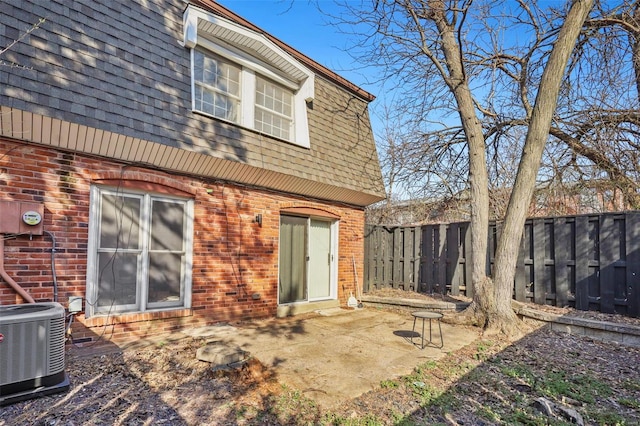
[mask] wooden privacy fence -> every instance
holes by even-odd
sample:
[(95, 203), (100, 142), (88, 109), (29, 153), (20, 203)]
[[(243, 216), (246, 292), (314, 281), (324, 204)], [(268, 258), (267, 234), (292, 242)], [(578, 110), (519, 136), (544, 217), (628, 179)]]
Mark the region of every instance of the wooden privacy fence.
[[(525, 224), (522, 241), (519, 248), (513, 296), (518, 301), (559, 306), (570, 306), (582, 310), (591, 310), (640, 317), (640, 212), (627, 212), (550, 218), (528, 219)], [(426, 293), (439, 293), (472, 297), (471, 274), (471, 252), (469, 222), (408, 227), (367, 226), (365, 240), (365, 263), (364, 292), (389, 287)], [(501, 225), (495, 223), (490, 226), (486, 273), (490, 273)]]

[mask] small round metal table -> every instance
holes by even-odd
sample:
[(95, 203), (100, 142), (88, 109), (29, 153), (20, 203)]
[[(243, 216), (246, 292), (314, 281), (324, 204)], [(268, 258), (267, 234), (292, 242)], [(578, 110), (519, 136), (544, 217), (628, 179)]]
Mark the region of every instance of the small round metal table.
[[(443, 338), (441, 328), (441, 323), (440, 321), (444, 314), (434, 312), (426, 311), (415, 311), (411, 314), (414, 318), (412, 333), (411, 338), (411, 342), (413, 345), (413, 334), (415, 333), (415, 329), (416, 321), (418, 318), (422, 319), (422, 332), (421, 336), (422, 340), (422, 344), (421, 349), (425, 349), (425, 320), (429, 319), (429, 339), (427, 343), (430, 345), (433, 345), (438, 348), (443, 348)], [(438, 325), (439, 329), (440, 341), (440, 346), (436, 346), (432, 339), (432, 320), (437, 320)]]

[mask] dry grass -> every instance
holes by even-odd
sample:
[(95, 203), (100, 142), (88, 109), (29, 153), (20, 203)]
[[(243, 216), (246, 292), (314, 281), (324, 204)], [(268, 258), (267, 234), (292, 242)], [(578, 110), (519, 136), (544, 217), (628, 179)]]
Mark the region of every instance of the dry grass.
[[(73, 385), (69, 393), (22, 402), (0, 409), (0, 425), (228, 425), (325, 424), (348, 425), (428, 424), (465, 425), (521, 424), (526, 425), (569, 425), (569, 420), (557, 412), (555, 418), (544, 415), (534, 406), (540, 398), (575, 411), (589, 424), (612, 425), (639, 425), (640, 418), (640, 349), (593, 341), (587, 338), (533, 329), (524, 338), (514, 342), (494, 338), (480, 340), (439, 360), (422, 364), (409, 376), (381, 381), (378, 387), (330, 411), (323, 411), (299, 391), (280, 385), (269, 369), (254, 360), (239, 370), (213, 372), (208, 364), (197, 361), (193, 355), (203, 341), (196, 338), (160, 343), (153, 347), (139, 348), (119, 354), (68, 357), (68, 371)], [(393, 291), (396, 297), (408, 295)], [(427, 296), (410, 294), (422, 298)]]

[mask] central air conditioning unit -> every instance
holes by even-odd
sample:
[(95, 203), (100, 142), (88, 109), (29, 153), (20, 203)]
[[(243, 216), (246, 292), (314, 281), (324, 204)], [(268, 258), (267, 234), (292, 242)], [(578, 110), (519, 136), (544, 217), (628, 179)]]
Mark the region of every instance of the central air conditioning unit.
[(65, 391), (69, 389), (69, 381), (65, 370), (65, 310), (58, 302), (41, 303), (0, 306), (0, 406), (11, 404), (23, 400)]

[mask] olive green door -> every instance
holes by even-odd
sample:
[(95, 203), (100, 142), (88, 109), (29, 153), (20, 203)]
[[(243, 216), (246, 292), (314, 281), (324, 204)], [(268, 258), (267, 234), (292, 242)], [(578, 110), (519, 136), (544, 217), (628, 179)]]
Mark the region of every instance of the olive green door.
[(279, 303), (283, 304), (313, 300), (321, 300), (330, 298), (332, 293), (332, 265), (334, 257), (332, 250), (331, 229), (331, 222), (301, 217), (281, 215), (280, 224), (279, 282)]

